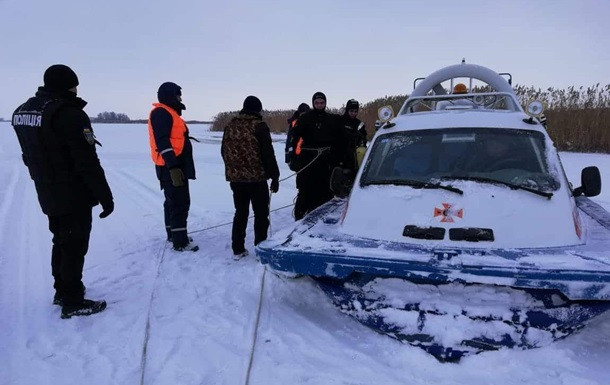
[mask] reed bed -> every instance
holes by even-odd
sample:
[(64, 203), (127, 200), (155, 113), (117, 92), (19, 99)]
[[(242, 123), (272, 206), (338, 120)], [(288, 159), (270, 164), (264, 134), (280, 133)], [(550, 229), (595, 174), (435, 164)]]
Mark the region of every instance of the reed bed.
[[(565, 89), (550, 88), (543, 90), (539, 88), (517, 85), (514, 89), (521, 103), (525, 104), (529, 101), (536, 99), (540, 100), (546, 105), (547, 129), (549, 133), (559, 150), (579, 152), (599, 152), (610, 153), (610, 84), (604, 86), (597, 84), (590, 87), (576, 87), (572, 86)], [(370, 138), (375, 132), (374, 124), (377, 119), (377, 112), (380, 107), (388, 105), (397, 113), (408, 95), (397, 95), (379, 98), (361, 105), (358, 117), (365, 123)], [(264, 110), (263, 117), (273, 132), (286, 132), (288, 125), (287, 121), (292, 115), (295, 110)], [(232, 117), (237, 115), (238, 111), (220, 112), (214, 119), (212, 130), (222, 131)], [(328, 109), (333, 113), (342, 113), (344, 109)]]

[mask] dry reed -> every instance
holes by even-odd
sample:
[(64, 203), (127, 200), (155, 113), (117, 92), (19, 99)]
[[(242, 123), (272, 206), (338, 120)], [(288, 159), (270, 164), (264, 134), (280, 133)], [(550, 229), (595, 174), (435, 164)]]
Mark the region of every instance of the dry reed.
[[(517, 85), (514, 89), (522, 105), (536, 98), (546, 104), (546, 114), (549, 134), (557, 146), (561, 150), (583, 152), (610, 152), (610, 84), (603, 86), (597, 84), (591, 87), (586, 88), (569, 87), (565, 89), (549, 88), (545, 90)], [(377, 119), (377, 109), (390, 104), (396, 114), (408, 95), (382, 97), (362, 105), (358, 116), (365, 124), (370, 138), (374, 133), (374, 124)], [(287, 121), (292, 115), (294, 110), (263, 111), (263, 117), (269, 126), (272, 132), (285, 132), (288, 127)], [(221, 131), (238, 111), (220, 112), (214, 119), (212, 130)], [(339, 113), (343, 110), (329, 109), (334, 113)]]

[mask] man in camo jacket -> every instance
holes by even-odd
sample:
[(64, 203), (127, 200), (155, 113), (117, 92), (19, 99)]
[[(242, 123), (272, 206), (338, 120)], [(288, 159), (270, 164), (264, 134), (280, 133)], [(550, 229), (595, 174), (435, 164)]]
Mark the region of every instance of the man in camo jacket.
[[(269, 190), (274, 193), (278, 191), (279, 185), (279, 170), (272, 145), (269, 126), (262, 120), (261, 112), (263, 107), (261, 102), (256, 96), (248, 96), (244, 101), (242, 110), (224, 129), (221, 152), (225, 165), (226, 180), (230, 182), (235, 208), (235, 212), (232, 230), (232, 249), (236, 260), (249, 254), (245, 248), (245, 237), (250, 204), (251, 202), (255, 217), (254, 221), (255, 245), (266, 239), (269, 226)], [(272, 179), (270, 187), (266, 184), (268, 179)]]

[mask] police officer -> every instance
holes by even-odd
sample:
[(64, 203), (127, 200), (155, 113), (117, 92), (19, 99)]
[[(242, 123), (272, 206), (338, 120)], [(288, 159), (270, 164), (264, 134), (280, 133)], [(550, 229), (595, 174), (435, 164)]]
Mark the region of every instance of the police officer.
[(17, 108), (13, 115), (12, 122), (22, 150), (22, 158), (35, 185), (42, 210), (49, 218), (49, 228), (53, 235), (53, 244), (51, 261), (55, 292), (53, 303), (62, 306), (61, 318), (98, 313), (106, 308), (106, 302), (84, 299), (85, 287), (82, 282), (84, 259), (87, 252), (92, 224), (92, 207), (100, 203), (103, 210), (99, 218), (105, 218), (114, 211), (113, 197), (95, 150), (96, 141), (89, 118), (83, 110), (86, 102), (77, 96), (78, 77), (68, 66), (58, 64), (50, 67), (44, 72), (44, 86), (39, 88), (35, 95)]
[(341, 135), (339, 123), (339, 116), (326, 112), (326, 95), (321, 92), (316, 92), (312, 97), (313, 109), (301, 116), (293, 130), (292, 146), (295, 150), (295, 162), (297, 166), (293, 168), (298, 172), (296, 182), (298, 193), (295, 204), (294, 215), (296, 220), (303, 218), (305, 214), (311, 211), (330, 200), (333, 196), (330, 186), (330, 178), (333, 168), (339, 164), (341, 156)]
[[(244, 246), (250, 202), (254, 212), (254, 244), (256, 245), (267, 238), (269, 223), (269, 190), (275, 193), (279, 188), (279, 170), (272, 145), (269, 126), (261, 119), (262, 103), (257, 97), (251, 95), (244, 100), (242, 109), (237, 117), (233, 118), (224, 130), (221, 148), (221, 152), (225, 165), (225, 174), (233, 193), (235, 212), (232, 230), (232, 249), (236, 260), (248, 255)], [(267, 179), (271, 179), (270, 189), (267, 185)]]
[(164, 207), (164, 216), (167, 235), (167, 239), (173, 243), (173, 249), (177, 251), (196, 251), (200, 248), (187, 236), (187, 221), (190, 204), (189, 179), (195, 179), (195, 170), (192, 152), (192, 146), (189, 140), (189, 132), (185, 122), (181, 117), (182, 113), (186, 108), (182, 102), (181, 87), (171, 82), (165, 82), (159, 87), (157, 95), (159, 103), (154, 103), (148, 122), (149, 139), (152, 159), (155, 165), (156, 173), (165, 196)]

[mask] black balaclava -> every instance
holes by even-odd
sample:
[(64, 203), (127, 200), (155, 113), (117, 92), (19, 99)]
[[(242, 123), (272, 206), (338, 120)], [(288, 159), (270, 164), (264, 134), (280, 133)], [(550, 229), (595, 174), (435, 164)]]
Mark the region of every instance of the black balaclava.
[(74, 71), (68, 66), (61, 64), (56, 64), (49, 67), (45, 72), (43, 77), (44, 83), (44, 88), (45, 88), (51, 91), (59, 91), (61, 92), (66, 91), (79, 85), (78, 77)]
[(170, 82), (164, 82), (159, 88), (157, 93), (159, 102), (168, 106), (174, 109), (181, 116), (182, 110), (186, 110), (186, 106), (178, 100), (178, 96), (181, 96), (181, 87), (174, 83)]
[[(314, 94), (312, 97), (312, 105), (315, 111), (315, 107), (314, 102), (316, 99), (322, 99), (326, 102), (327, 101), (326, 96), (323, 92), (317, 91), (319, 92), (314, 93)], [(322, 111), (323, 111), (326, 109), (324, 108)]]

